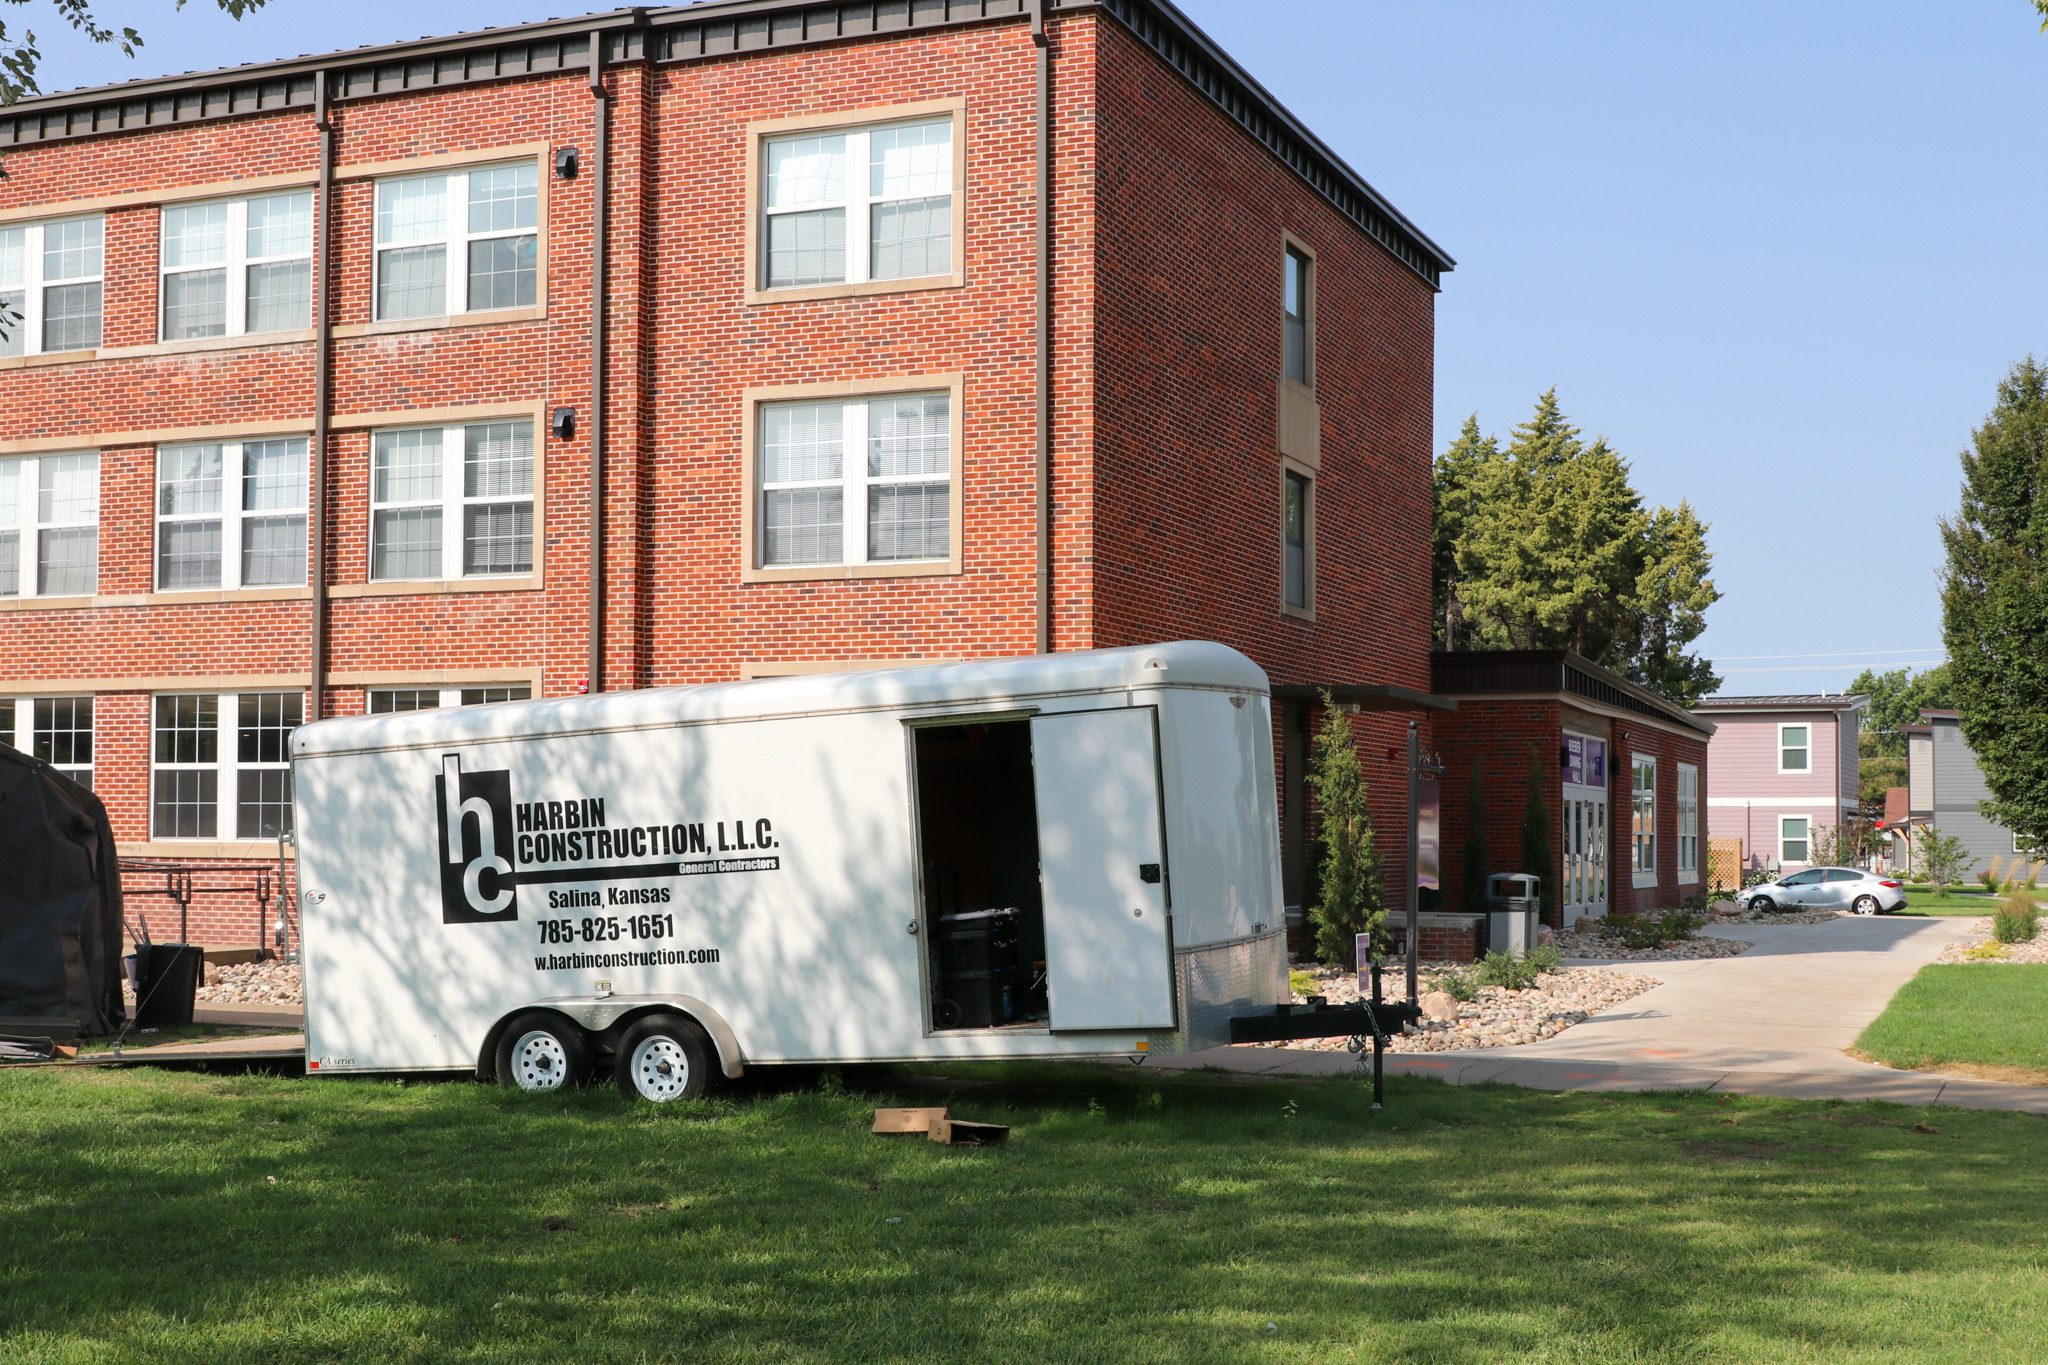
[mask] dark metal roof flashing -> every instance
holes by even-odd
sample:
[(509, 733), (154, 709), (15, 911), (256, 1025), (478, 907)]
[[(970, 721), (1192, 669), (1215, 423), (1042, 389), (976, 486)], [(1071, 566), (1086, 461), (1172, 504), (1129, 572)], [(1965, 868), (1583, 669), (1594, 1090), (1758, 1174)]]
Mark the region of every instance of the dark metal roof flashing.
[[(421, 89), (584, 69), (592, 31), (602, 32), (607, 62), (700, 60), (1030, 16), (1033, 0), (711, 0), (677, 7), (630, 9), (69, 91), (25, 100), (0, 111), (0, 152), (65, 140), (314, 106), (314, 80), (325, 71), (332, 102)], [(1167, 0), (1043, 0), (1054, 10), (1103, 9), (1433, 290), (1456, 262), (1400, 213)]]
[(1499, 694), (1562, 693), (1661, 720), (1711, 737), (1717, 727), (1675, 703), (1570, 650), (1438, 651), (1432, 654), (1432, 692), (1446, 696)]

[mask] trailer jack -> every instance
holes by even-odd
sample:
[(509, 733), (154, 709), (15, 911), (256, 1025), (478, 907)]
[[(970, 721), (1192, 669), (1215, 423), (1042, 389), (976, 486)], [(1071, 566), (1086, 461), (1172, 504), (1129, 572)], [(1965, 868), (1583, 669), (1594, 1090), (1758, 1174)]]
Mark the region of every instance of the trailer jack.
[(1385, 1002), (1382, 997), (1381, 964), (1375, 960), (1370, 967), (1371, 997), (1349, 1005), (1332, 1005), (1317, 996), (1304, 1005), (1282, 1004), (1257, 1013), (1233, 1016), (1229, 1024), (1232, 1044), (1349, 1036), (1348, 1050), (1358, 1055), (1361, 1071), (1367, 1066), (1366, 1049), (1370, 1044), (1374, 1112), (1383, 1109), (1383, 1058), (1392, 1030), (1420, 1020), (1421, 1009), (1412, 1002)]

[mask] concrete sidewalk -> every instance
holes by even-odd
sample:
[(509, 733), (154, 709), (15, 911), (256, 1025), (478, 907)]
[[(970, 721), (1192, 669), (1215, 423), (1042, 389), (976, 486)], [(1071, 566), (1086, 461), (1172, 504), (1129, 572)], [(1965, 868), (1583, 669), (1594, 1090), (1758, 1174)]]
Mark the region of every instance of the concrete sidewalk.
[[(1966, 920), (1843, 917), (1831, 923), (1799, 926), (1743, 925), (1708, 933), (1751, 941), (1758, 946), (1738, 957), (1660, 962), (1584, 962), (1655, 977), (1664, 984), (1545, 1041), (1518, 1047), (1388, 1055), (1387, 1075), (1432, 1075), (1455, 1085), (1494, 1081), (1540, 1089), (1640, 1090), (1695, 1089), (1804, 1098), (1870, 1099), (2048, 1113), (2048, 1089), (1893, 1070), (1857, 1061), (1844, 1051), (1883, 1010), (1895, 992), (1962, 932)], [(1356, 1075), (1359, 1060), (1348, 1053), (1222, 1047), (1181, 1057), (1159, 1056), (1147, 1064), (1167, 1071), (1212, 1067), (1248, 1075)]]

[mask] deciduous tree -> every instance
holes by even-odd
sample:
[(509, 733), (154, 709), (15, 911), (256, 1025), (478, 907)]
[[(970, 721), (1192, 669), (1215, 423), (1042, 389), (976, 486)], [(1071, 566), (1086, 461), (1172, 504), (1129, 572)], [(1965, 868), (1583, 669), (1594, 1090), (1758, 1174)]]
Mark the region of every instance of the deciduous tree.
[(2031, 356), (2015, 365), (1998, 387), (1998, 402), (1961, 456), (1963, 481), (1958, 512), (1940, 523), (1946, 558), (1942, 585), (1943, 625), (1953, 702), (1993, 797), (1981, 805), (1985, 816), (2012, 829), (2025, 844), (2048, 845), (2048, 371)]

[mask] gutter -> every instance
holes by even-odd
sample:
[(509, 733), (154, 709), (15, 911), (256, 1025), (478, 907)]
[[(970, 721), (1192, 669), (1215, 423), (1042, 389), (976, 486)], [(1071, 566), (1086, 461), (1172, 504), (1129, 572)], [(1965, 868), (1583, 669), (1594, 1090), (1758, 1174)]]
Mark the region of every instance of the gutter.
[(593, 97), (591, 363), (591, 408), (589, 428), (589, 580), (587, 688), (592, 694), (604, 691), (605, 567), (605, 522), (604, 483), (607, 335), (608, 190), (607, 163), (609, 99), (604, 81), (604, 31), (595, 29), (590, 32), (589, 81)]
[(1036, 49), (1036, 87), (1037, 121), (1035, 152), (1036, 198), (1034, 235), (1036, 244), (1035, 283), (1036, 334), (1035, 385), (1036, 542), (1037, 546), (1036, 587), (1036, 651), (1041, 654), (1053, 653), (1052, 445), (1051, 263), (1051, 53), (1045, 22), (1046, 0), (1031, 0), (1031, 37)]
[(314, 123), (319, 133), (319, 177), (316, 195), (315, 259), (317, 263), (312, 302), (314, 313), (314, 410), (309, 452), (309, 527), (311, 534), (311, 612), (309, 722), (323, 718), (328, 625), (326, 486), (332, 358), (329, 293), (331, 242), (334, 137), (327, 97), (327, 76), (322, 70), (315, 73)]

